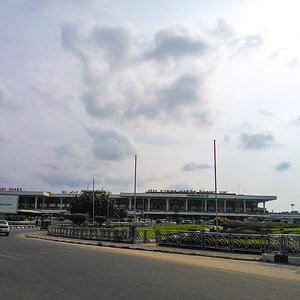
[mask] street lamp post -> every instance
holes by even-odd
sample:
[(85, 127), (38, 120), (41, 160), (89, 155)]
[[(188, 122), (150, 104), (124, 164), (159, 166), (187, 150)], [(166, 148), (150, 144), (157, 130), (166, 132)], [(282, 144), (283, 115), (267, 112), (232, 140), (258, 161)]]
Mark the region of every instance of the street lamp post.
[(93, 179), (93, 188), (92, 199), (93, 203), (92, 214), (93, 226), (94, 228), (94, 224), (95, 210), (95, 202), (94, 187), (94, 177)]
[(294, 211), (294, 204), (291, 204), (292, 211)]
[(216, 163), (216, 142), (214, 139), (214, 173), (215, 189), (215, 206), (216, 222), (216, 229), (217, 233), (219, 231), (218, 224), (218, 211), (217, 194), (217, 180)]
[(109, 196), (107, 199), (107, 223), (109, 226), (110, 221), (109, 223), (109, 207), (110, 203), (109, 200)]
[(134, 225), (135, 227), (137, 222), (136, 217), (136, 189), (137, 173), (137, 156), (135, 153), (135, 164), (134, 179)]

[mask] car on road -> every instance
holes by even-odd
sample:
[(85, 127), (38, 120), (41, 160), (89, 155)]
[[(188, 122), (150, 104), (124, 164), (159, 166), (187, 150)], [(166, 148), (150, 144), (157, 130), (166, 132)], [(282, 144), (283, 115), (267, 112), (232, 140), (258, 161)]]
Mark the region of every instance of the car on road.
[(8, 236), (10, 231), (10, 227), (7, 221), (5, 220), (0, 220), (0, 233), (5, 233), (6, 235), (7, 236)]

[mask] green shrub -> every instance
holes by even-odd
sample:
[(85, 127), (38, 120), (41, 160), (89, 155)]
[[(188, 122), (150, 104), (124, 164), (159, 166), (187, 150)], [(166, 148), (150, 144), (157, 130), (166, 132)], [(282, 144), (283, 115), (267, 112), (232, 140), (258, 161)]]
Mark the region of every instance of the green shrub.
[(97, 224), (101, 225), (105, 222), (107, 218), (104, 216), (95, 216), (94, 220), (96, 220), (94, 221), (98, 223)]
[(69, 218), (72, 222), (73, 220), (73, 223), (79, 226), (84, 222), (87, 220), (87, 216), (84, 214), (78, 213), (77, 213), (70, 215)]

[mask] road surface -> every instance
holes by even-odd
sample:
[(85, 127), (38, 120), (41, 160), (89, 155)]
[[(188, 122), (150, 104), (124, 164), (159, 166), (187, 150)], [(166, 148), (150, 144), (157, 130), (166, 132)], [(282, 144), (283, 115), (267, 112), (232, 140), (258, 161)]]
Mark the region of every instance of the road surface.
[(0, 235), (0, 299), (145, 299), (300, 299), (300, 267), (295, 266), (279, 265), (256, 262), (249, 262), (161, 253), (142, 252), (134, 250), (117, 249), (60, 243), (26, 238), (24, 231), (11, 231), (10, 237)]

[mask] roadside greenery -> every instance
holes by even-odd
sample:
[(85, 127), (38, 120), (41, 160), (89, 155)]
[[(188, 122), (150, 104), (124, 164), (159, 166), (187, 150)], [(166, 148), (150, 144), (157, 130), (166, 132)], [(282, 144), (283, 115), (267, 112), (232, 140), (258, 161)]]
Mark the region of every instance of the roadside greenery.
[(76, 213), (71, 215), (70, 214), (69, 218), (73, 223), (79, 226), (80, 225), (84, 222), (86, 221), (87, 217), (85, 214), (80, 213)]
[[(115, 201), (109, 198), (109, 194), (104, 191), (95, 191), (94, 196), (94, 216), (105, 216), (109, 215), (109, 218), (125, 218), (127, 215), (125, 209), (117, 205)], [(93, 214), (93, 193), (90, 191), (83, 191), (80, 195), (76, 195), (72, 199), (70, 205), (70, 210), (72, 214), (77, 213), (87, 214), (90, 220)]]
[[(224, 230), (236, 233), (255, 234), (266, 234), (270, 233), (275, 234), (300, 234), (300, 226), (295, 224), (287, 224), (271, 222), (265, 222), (247, 221), (243, 222), (239, 221), (225, 221), (227, 222), (222, 222), (218, 225), (223, 226)], [(216, 225), (208, 225), (186, 224), (180, 224), (182, 225), (174, 224), (168, 225), (158, 225), (146, 227), (137, 227), (138, 230), (155, 230), (157, 229), (165, 231), (169, 230), (188, 231), (203, 230), (206, 228), (211, 228)], [(116, 227), (117, 229), (128, 228), (130, 227)]]

